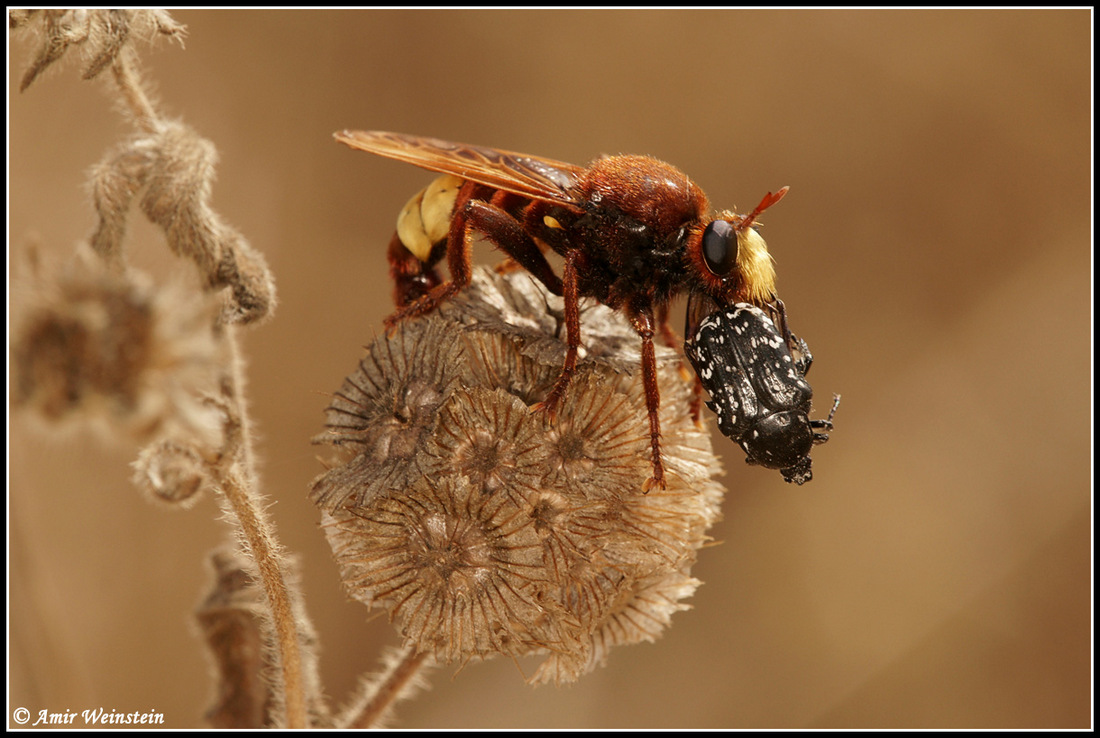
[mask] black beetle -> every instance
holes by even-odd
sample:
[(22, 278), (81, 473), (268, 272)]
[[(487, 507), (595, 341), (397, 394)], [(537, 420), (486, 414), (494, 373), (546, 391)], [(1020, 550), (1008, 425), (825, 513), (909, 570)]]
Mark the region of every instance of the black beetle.
[(812, 479), (810, 452), (813, 446), (829, 440), (826, 432), (833, 428), (832, 419), (840, 399), (836, 395), (832, 410), (825, 420), (810, 420), (812, 389), (804, 377), (813, 360), (805, 342), (784, 330), (782, 336), (771, 318), (762, 309), (747, 303), (738, 303), (717, 310), (701, 320), (695, 330), (689, 333), (684, 348), (703, 386), (711, 396), (706, 405), (717, 414), (719, 427), (723, 434), (741, 445), (747, 455), (746, 462), (779, 470), (786, 481), (800, 485)]

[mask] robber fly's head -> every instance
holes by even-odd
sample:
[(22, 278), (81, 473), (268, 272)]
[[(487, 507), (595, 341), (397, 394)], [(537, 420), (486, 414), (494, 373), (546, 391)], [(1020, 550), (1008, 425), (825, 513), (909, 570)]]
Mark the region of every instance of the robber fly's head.
[(721, 212), (689, 237), (687, 245), (688, 257), (700, 282), (698, 288), (721, 305), (741, 301), (764, 306), (775, 294), (775, 269), (765, 241), (755, 227), (758, 216), (781, 199), (789, 189), (785, 187), (776, 192), (767, 194), (749, 215), (739, 215), (730, 211)]

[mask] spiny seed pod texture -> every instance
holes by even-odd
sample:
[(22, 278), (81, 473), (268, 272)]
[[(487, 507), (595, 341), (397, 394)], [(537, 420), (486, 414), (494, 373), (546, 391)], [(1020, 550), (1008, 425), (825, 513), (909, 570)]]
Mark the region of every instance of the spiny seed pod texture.
[(546, 654), (530, 681), (570, 682), (605, 661), (611, 646), (655, 639), (699, 583), (689, 574), (708, 527), (718, 519), (723, 490), (714, 478), (721, 472), (707, 433), (690, 418), (691, 383), (683, 378), (676, 351), (658, 346), (663, 461), (668, 471), (668, 489), (642, 492), (651, 471), (649, 427), (640, 371), (640, 341), (628, 323), (615, 312), (593, 303), (582, 311), (583, 358), (554, 419), (530, 409), (553, 388), (565, 355), (561, 301), (523, 271), (500, 273), (481, 268), (468, 288), (432, 315), (403, 323), (392, 336), (380, 336), (335, 396), (327, 412), (327, 432), (316, 440), (336, 446), (340, 455), (311, 488), (349, 595), (371, 607), (386, 608), (407, 644), (446, 663), (496, 655)]

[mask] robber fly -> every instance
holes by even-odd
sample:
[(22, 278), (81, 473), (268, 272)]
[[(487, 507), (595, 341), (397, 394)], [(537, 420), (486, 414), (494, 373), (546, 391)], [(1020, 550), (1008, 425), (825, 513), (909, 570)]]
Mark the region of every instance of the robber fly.
[[(788, 187), (766, 195), (747, 216), (728, 211), (713, 213), (703, 191), (676, 167), (644, 155), (605, 156), (583, 167), (540, 157), (389, 132), (343, 130), (334, 137), (348, 146), (444, 174), (405, 205), (388, 252), (398, 310), (385, 321), (391, 328), (404, 319), (428, 313), (471, 281), (474, 233), (482, 235), (564, 299), (567, 351), (561, 374), (546, 399), (534, 407), (553, 417), (576, 369), (580, 339), (578, 298), (587, 296), (624, 313), (641, 339), (642, 375), (650, 429), (653, 473), (642, 489), (666, 486), (660, 448), (659, 395), (653, 339), (657, 333), (671, 346), (676, 340), (667, 323), (669, 301), (680, 293), (698, 294), (717, 306), (746, 302), (767, 308), (776, 301), (774, 268), (765, 242), (753, 226), (758, 216), (785, 196)], [(557, 276), (543, 253), (548, 248), (563, 256), (562, 276)], [(442, 280), (435, 268), (446, 257), (451, 281)]]

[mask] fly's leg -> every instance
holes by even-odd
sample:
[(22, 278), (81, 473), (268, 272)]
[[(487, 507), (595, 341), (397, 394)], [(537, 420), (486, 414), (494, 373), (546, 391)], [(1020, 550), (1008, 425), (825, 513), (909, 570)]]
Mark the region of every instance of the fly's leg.
[(692, 397), (689, 406), (691, 418), (697, 427), (702, 427), (702, 415), (701, 413), (703, 386), (701, 378), (696, 374), (693, 379)]
[[(656, 313), (656, 326), (663, 344), (668, 347), (677, 350), (683, 346), (683, 341), (670, 326), (669, 321), (669, 304), (666, 302), (658, 305)], [(678, 369), (680, 376), (687, 382), (691, 377), (691, 373), (681, 359)]]
[(674, 349), (678, 346), (682, 345), (682, 341), (676, 334), (669, 324), (669, 304), (666, 302), (658, 305), (656, 312), (656, 325), (662, 341), (667, 346)]
[(643, 486), (643, 492), (647, 492), (655, 487), (663, 490), (666, 486), (660, 448), (660, 423), (658, 414), (660, 401), (655, 354), (653, 342), (654, 332), (654, 321), (651, 308), (646, 307), (632, 312), (631, 323), (642, 340), (642, 349), (641, 353), (643, 386), (648, 414), (651, 440), (653, 475)]
[(385, 320), (385, 325), (391, 330), (403, 320), (427, 314), (468, 285), (472, 277), (472, 249), (475, 230), (531, 272), (553, 292), (560, 294), (562, 289), (561, 282), (534, 241), (524, 230), (520, 222), (495, 202), (487, 202), (473, 196), (477, 190), (464, 188), (457, 201), (446, 244), (446, 256), (451, 279), (434, 287), (426, 294), (399, 309)]
[(450, 281), (440, 283), (432, 288), (425, 294), (399, 309), (383, 321), (391, 332), (402, 321), (429, 313), (470, 283), (472, 272), (472, 247), (475, 229), (479, 231), (476, 218), (471, 218), (471, 213), (476, 212), (476, 206), (486, 204), (474, 198), (476, 187), (470, 184), (463, 186), (457, 199), (446, 242), (446, 254), (450, 277)]
[[(402, 321), (430, 313), (442, 302), (456, 293), (469, 282), (472, 269), (472, 234), (467, 224), (467, 207), (471, 202), (477, 188), (468, 182), (460, 191), (455, 204), (446, 242), (446, 253), (451, 280), (433, 286), (424, 294), (401, 306), (383, 321), (387, 329), (392, 332)], [(428, 264), (426, 268), (434, 269), (434, 265)], [(393, 262), (391, 258), (391, 274), (393, 270)], [(391, 241), (391, 252), (395, 249)], [(431, 255), (435, 256), (434, 247)]]
[(579, 301), (576, 267), (576, 251), (569, 251), (565, 256), (562, 281), (567, 348), (565, 362), (559, 377), (547, 398), (533, 407), (533, 411), (545, 412), (551, 420), (555, 418), (558, 406), (576, 370), (580, 342)]
[(551, 293), (559, 296), (563, 294), (562, 280), (554, 272), (538, 243), (529, 234), (534, 232), (532, 215), (545, 207), (544, 203), (536, 201), (527, 206), (521, 216), (517, 218), (511, 214), (524, 201), (514, 194), (498, 191), (489, 203), (479, 202), (471, 203), (471, 218), (476, 220), (476, 228), (506, 254), (510, 258), (497, 266), (497, 272), (503, 274), (521, 267), (539, 280)]
[(400, 309), (426, 295), (434, 288), (441, 284), (442, 280), (435, 267), (445, 254), (446, 242), (442, 241), (434, 245), (427, 261), (422, 261), (410, 251), (395, 232), (388, 249), (387, 256), (391, 278), (394, 284), (393, 295), (395, 306)]
[[(692, 420), (699, 426), (701, 417), (702, 395), (702, 383), (698, 376), (689, 369), (681, 354), (678, 364), (678, 372), (682, 380), (693, 383), (692, 397), (689, 403), (689, 408)], [(663, 343), (670, 348), (677, 349), (683, 346), (683, 342), (668, 323), (669, 311), (668, 302), (658, 305), (657, 312), (657, 327)]]

